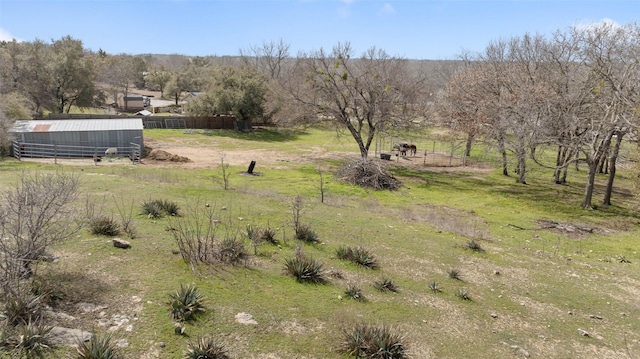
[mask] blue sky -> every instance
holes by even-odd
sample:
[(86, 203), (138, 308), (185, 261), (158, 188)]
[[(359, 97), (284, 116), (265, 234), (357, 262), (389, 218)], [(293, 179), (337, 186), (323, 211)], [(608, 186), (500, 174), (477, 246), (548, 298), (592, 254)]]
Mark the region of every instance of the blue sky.
[(212, 55), (238, 55), (239, 49), (281, 39), (291, 45), (291, 54), (322, 48), (329, 50), (338, 43), (349, 41), (358, 55), (372, 46), (386, 50), (390, 54), (412, 59), (453, 59), (464, 51), (481, 52), (490, 41), (530, 33), (549, 34), (556, 30), (563, 30), (572, 25), (612, 21), (619, 24), (639, 22), (640, 0), (495, 0), (491, 1), (433, 0), (109, 0), (0, 0), (0, 40), (32, 41), (38, 38), (47, 42), (69, 35), (82, 41), (85, 47), (95, 51), (102, 49), (111, 54), (134, 54), (151, 53), (199, 56)]

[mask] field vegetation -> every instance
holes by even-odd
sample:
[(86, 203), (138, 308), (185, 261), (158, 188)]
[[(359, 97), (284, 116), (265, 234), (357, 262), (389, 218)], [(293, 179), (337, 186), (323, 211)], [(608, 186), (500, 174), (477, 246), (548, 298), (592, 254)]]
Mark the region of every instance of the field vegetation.
[[(78, 198), (70, 203), (75, 213), (101, 220), (47, 247), (47, 260), (31, 264), (32, 275), (24, 279), (47, 306), (42, 318), (44, 324), (87, 330), (97, 336), (82, 345), (83, 351), (93, 345), (116, 351), (120, 358), (183, 358), (206, 352), (230, 358), (328, 358), (371, 357), (376, 350), (385, 350), (390, 358), (494, 358), (517, 357), (558, 358), (632, 358), (640, 356), (639, 281), (637, 198), (632, 195), (632, 174), (623, 163), (616, 179), (613, 205), (581, 209), (586, 171), (572, 168), (565, 185), (553, 185), (553, 172), (530, 166), (526, 186), (501, 173), (501, 167), (478, 145), (466, 167), (425, 167), (420, 162), (380, 161), (403, 185), (396, 191), (374, 191), (343, 182), (331, 175), (349, 160), (361, 157), (357, 145), (329, 130), (311, 128), (301, 132), (265, 130), (248, 133), (217, 131), (184, 134), (178, 130), (145, 130), (145, 140), (168, 146), (173, 144), (224, 151), (271, 151), (301, 159), (260, 165), (260, 176), (245, 175), (246, 168), (228, 154), (228, 187), (213, 179), (220, 174), (220, 167), (186, 167), (182, 164), (166, 165), (122, 163), (98, 166), (91, 164), (59, 165), (37, 162), (0, 161), (0, 191), (15, 189), (24, 173), (73, 175), (79, 179)], [(78, 358), (77, 349), (63, 344), (41, 349), (47, 358)], [(33, 352), (15, 343), (4, 348), (3, 357)], [(113, 247), (114, 228), (132, 247), (127, 249)], [(314, 240), (295, 239), (301, 226), (314, 233)], [(605, 175), (597, 176), (596, 197), (603, 190)], [(156, 203), (161, 215), (150, 215), (147, 207)], [(318, 167), (325, 173), (322, 201)], [(333, 150), (348, 154), (342, 157), (323, 156)], [(87, 216), (87, 203), (94, 203), (92, 216)], [(10, 334), (12, 326), (5, 323), (3, 333)], [(267, 231), (267, 240), (256, 239)]]

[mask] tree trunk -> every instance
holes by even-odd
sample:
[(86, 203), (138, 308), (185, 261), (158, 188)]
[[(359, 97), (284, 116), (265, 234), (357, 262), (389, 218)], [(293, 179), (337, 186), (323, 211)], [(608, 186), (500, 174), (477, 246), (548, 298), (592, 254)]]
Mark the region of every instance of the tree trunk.
[(523, 149), (519, 149), (518, 152), (518, 162), (517, 166), (518, 178), (517, 182), (521, 184), (527, 184), (526, 181), (526, 151)]
[(615, 146), (609, 160), (608, 175), (607, 184), (603, 201), (603, 205), (611, 205), (611, 199), (614, 179), (616, 172), (616, 163), (622, 141), (623, 133), (618, 133)]
[(508, 169), (508, 164), (507, 155), (504, 144), (504, 140), (501, 136), (498, 141), (498, 149), (501, 155), (502, 159), (502, 167), (503, 171), (502, 171), (504, 176), (509, 176)]
[(469, 132), (467, 138), (464, 156), (466, 157), (470, 157), (474, 135), (473, 133)]
[(589, 163), (588, 170), (587, 183), (586, 181), (585, 191), (582, 204), (581, 205), (582, 208), (589, 208), (589, 209), (593, 208), (591, 204), (595, 182), (595, 178), (597, 171), (597, 167), (598, 161), (593, 161)]

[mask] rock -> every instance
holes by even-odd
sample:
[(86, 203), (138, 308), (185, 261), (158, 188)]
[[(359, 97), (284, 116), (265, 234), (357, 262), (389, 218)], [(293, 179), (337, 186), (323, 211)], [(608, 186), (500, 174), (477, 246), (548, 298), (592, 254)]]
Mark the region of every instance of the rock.
[(491, 313), (490, 316), (495, 319), (499, 317), (498, 316), (497, 313)]
[(158, 344), (160, 348), (165, 348), (166, 346), (166, 342), (161, 342)]
[(85, 342), (89, 341), (92, 336), (92, 334), (86, 331), (78, 329), (67, 328), (61, 327), (53, 327), (50, 332), (50, 337), (49, 339), (52, 344), (61, 345), (71, 345), (76, 344), (81, 341)]
[(81, 302), (77, 304), (77, 308), (82, 312), (85, 313), (90, 313), (94, 312), (101, 311), (108, 308), (107, 306), (102, 305), (98, 305), (91, 303)]
[(603, 319), (603, 317), (598, 315), (592, 315), (594, 314), (590, 315), (591, 320), (592, 319), (596, 319), (601, 320)]
[(131, 247), (131, 245), (129, 241), (123, 240), (119, 238), (114, 238), (112, 240), (114, 247), (118, 248), (127, 249)]
[(578, 330), (578, 334), (579, 334), (586, 337), (590, 337), (590, 334), (586, 331), (582, 329), (579, 328)]
[(127, 339), (122, 338), (117, 340), (116, 345), (121, 348), (125, 348), (129, 346)]
[(495, 275), (499, 275), (502, 273), (498, 270), (494, 270), (493, 274)]
[(235, 317), (235, 321), (242, 324), (251, 325), (257, 325), (258, 323), (253, 317), (253, 316), (247, 313), (237, 313)]

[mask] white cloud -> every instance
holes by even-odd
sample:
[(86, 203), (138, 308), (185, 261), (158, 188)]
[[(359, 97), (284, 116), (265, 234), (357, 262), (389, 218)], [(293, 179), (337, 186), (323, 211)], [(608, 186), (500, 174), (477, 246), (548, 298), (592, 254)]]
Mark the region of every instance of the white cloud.
[(385, 14), (390, 14), (395, 13), (395, 10), (393, 6), (389, 3), (385, 3), (381, 9), (381, 12)]
[(590, 30), (594, 29), (607, 27), (613, 29), (623, 27), (613, 20), (608, 18), (604, 18), (598, 21), (583, 21), (575, 23), (574, 25), (577, 29), (584, 30)]
[(19, 42), (23, 42), (21, 41), (23, 40), (17, 39), (13, 36), (7, 31), (1, 28), (0, 29), (0, 41), (11, 41), (15, 39)]

